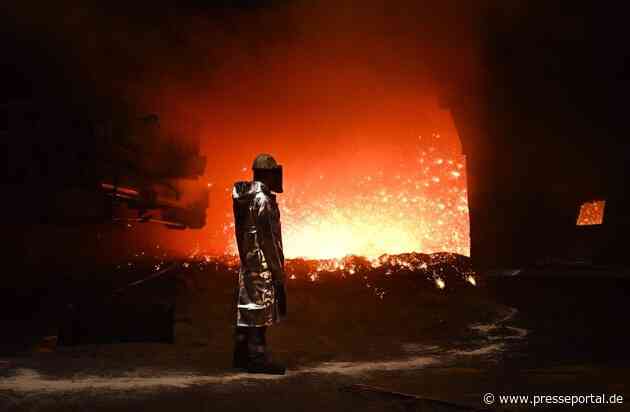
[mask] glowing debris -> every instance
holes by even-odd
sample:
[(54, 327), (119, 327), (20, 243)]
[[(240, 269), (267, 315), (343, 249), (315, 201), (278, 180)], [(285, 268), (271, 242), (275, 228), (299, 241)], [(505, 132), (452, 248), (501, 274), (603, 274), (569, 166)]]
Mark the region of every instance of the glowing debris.
[(435, 279), (435, 283), (438, 288), (440, 289), (444, 289), (446, 285), (444, 280), (443, 279), (438, 277), (438, 278)]

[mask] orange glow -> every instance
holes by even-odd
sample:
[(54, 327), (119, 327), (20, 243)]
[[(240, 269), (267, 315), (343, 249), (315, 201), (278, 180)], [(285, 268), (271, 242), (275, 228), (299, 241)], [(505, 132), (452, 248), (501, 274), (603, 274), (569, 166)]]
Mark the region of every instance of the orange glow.
[(440, 289), (444, 289), (446, 285), (444, 280), (438, 277), (438, 278), (435, 279), (436, 286)]
[[(283, 238), (286, 258), (339, 258), (351, 254), (369, 257), (408, 252), (450, 252), (469, 256), (469, 227), (465, 162), (452, 114), (441, 105), (447, 91), (433, 74), (433, 64), (455, 70), (465, 78), (475, 72), (474, 56), (463, 56), (459, 47), (455, 65), (443, 65), (449, 59), (442, 48), (433, 48), (434, 36), (420, 41), (401, 28), (402, 37), (380, 36), (379, 26), (389, 33), (394, 25), (366, 9), (350, 8), (332, 24), (328, 9), (309, 10), (290, 12), (297, 22), (297, 36), (259, 43), (260, 29), (248, 34), (245, 16), (236, 37), (232, 26), (215, 43), (213, 33), (203, 34), (208, 28), (191, 29), (200, 49), (191, 48), (192, 70), (184, 71), (179, 65), (161, 77), (152, 78), (145, 92), (139, 88), (136, 98), (140, 111), (159, 111), (161, 126), (177, 135), (199, 136), (201, 153), (209, 160), (203, 180), (209, 192), (206, 226), (198, 231), (163, 231), (151, 237), (167, 248), (186, 255), (195, 248), (212, 255), (234, 254), (234, 235), (231, 193), (233, 182), (251, 179), (250, 164), (258, 153), (272, 153), (284, 167), (285, 193), (278, 196), (282, 215)], [(220, 65), (197, 64), (199, 56), (208, 56), (210, 45), (213, 51), (208, 59), (221, 61)], [(455, 38), (454, 27), (444, 28), (441, 23), (435, 29)], [(268, 28), (282, 27), (270, 16)], [(323, 21), (330, 29), (326, 35), (319, 29)], [(368, 13), (358, 25), (356, 13)], [(182, 79), (172, 79), (171, 73), (181, 73)], [(416, 28), (417, 18), (406, 22)]]
[(477, 284), (475, 277), (471, 275), (467, 275), (466, 277), (465, 275), (465, 280), (469, 283), (474, 286), (478, 285)]
[[(431, 146), (417, 149), (417, 153), (408, 157), (413, 160), (393, 170), (378, 170), (374, 174), (360, 175), (344, 180), (342, 184), (331, 183), (322, 190), (329, 176), (319, 175), (318, 189), (311, 189), (308, 183), (287, 190), (278, 197), (281, 208), (285, 254), (287, 258), (330, 259), (353, 255), (375, 258), (384, 254), (397, 254), (415, 251), (429, 253), (446, 251), (469, 256), (469, 228), (464, 159), (462, 155), (455, 152), (447, 153)], [(226, 223), (224, 230), (228, 233), (233, 231), (233, 223)], [(235, 254), (235, 248), (233, 243), (226, 253)]]
[[(251, 179), (250, 163), (258, 153), (272, 153), (285, 168), (285, 193), (279, 196), (286, 256), (339, 258), (350, 253), (372, 257), (387, 253), (444, 251), (469, 255), (468, 212), (465, 165), (453, 120), (444, 105), (461, 84), (474, 91), (486, 75), (479, 52), (478, 17), (485, 16), (485, 9), (474, 2), (406, 2), (403, 8), (396, 2), (365, 3), (305, 1), (301, 2), (275, 2), (267, 7), (220, 7), (221, 12), (206, 15), (186, 8), (150, 18), (157, 29), (147, 31), (143, 24), (131, 24), (116, 13), (91, 12), (89, 7), (74, 23), (60, 28), (50, 13), (33, 13), (26, 7), (15, 7), (16, 24), (33, 28), (33, 36), (62, 61), (65, 75), (77, 80), (76, 90), (89, 95), (117, 98), (102, 108), (128, 107), (138, 114), (158, 113), (161, 131), (173, 139), (191, 143), (198, 137), (201, 154), (209, 160), (201, 182), (209, 191), (206, 226), (199, 230), (173, 231), (161, 225), (128, 224), (125, 242), (107, 241), (108, 255), (117, 257), (160, 250), (187, 256), (194, 250), (216, 256), (233, 253), (234, 238), (231, 191), (234, 181)], [(64, 17), (64, 10), (51, 6), (52, 15)], [(43, 237), (33, 242), (52, 243)], [(104, 101), (89, 109), (99, 110)], [(120, 28), (113, 37), (111, 27)]]
[(605, 206), (605, 200), (597, 200), (595, 201), (586, 202), (581, 205), (579, 215), (576, 223), (578, 226), (591, 225), (598, 225), (603, 223)]

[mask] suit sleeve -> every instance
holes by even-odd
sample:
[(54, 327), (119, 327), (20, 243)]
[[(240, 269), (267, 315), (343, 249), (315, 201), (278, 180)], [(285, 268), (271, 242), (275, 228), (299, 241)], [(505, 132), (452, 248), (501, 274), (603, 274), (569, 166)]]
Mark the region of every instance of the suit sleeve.
[(239, 215), (239, 211), (237, 201), (236, 199), (233, 199), (234, 226), (235, 232), (235, 238), (237, 243), (237, 247), (239, 255), (241, 262), (245, 262), (245, 254), (243, 253), (243, 249), (242, 240), (239, 235), (242, 232), (240, 227), (242, 219)]
[(283, 251), (279, 249), (280, 239), (276, 239), (272, 227), (273, 212), (270, 200), (266, 197), (261, 197), (257, 203), (256, 212), (256, 222), (257, 230), (260, 235), (259, 242), (269, 269), (271, 272), (274, 280), (284, 282)]

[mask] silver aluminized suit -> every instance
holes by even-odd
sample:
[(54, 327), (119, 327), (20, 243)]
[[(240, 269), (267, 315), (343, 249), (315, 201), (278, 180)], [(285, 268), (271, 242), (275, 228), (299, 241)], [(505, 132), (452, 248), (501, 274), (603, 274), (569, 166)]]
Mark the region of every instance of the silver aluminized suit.
[(235, 183), (233, 190), (233, 206), (235, 221), (235, 232), (240, 260), (239, 283), (236, 296), (237, 314), (237, 326), (246, 327), (255, 327), (266, 326), (279, 322), (286, 314), (286, 295), (284, 285), (284, 259), (281, 232), (280, 214), (275, 195), (260, 181)]

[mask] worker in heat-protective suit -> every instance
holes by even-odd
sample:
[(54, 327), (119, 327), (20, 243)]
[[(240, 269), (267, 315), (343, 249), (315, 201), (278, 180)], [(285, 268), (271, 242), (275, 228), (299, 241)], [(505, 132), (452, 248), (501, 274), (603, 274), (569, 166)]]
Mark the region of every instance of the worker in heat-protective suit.
[(265, 335), (267, 327), (280, 321), (286, 314), (286, 293), (284, 283), (284, 260), (279, 210), (274, 193), (282, 193), (282, 167), (269, 154), (260, 154), (253, 162), (253, 181), (249, 182), (243, 181), (235, 183), (233, 190), (233, 204), (235, 223), (235, 231), (240, 261), (240, 266), (236, 299), (237, 312), (234, 355), (234, 367), (246, 370), (251, 373), (285, 374), (285, 366), (272, 362), (266, 350), (266, 340)]

